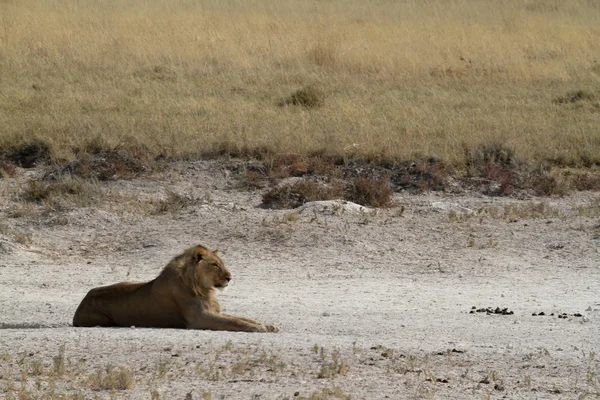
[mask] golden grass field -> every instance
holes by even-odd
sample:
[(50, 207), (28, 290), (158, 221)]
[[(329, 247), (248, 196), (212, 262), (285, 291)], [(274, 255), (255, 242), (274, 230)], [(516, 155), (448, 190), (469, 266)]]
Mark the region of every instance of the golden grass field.
[[(514, 150), (518, 159), (540, 165), (589, 166), (600, 162), (600, 3), (591, 1), (535, 0), (323, 1), (261, 0), (130, 0), (119, 2), (103, 0), (0, 0), (0, 151), (35, 138), (50, 144), (55, 159), (73, 159), (75, 151), (94, 145), (143, 149), (151, 156), (194, 157), (221, 152), (232, 154), (261, 152), (346, 154), (407, 160), (430, 156), (459, 167), (465, 163), (465, 149), (492, 142)], [(311, 90), (322, 105), (313, 108), (284, 103), (299, 89)]]

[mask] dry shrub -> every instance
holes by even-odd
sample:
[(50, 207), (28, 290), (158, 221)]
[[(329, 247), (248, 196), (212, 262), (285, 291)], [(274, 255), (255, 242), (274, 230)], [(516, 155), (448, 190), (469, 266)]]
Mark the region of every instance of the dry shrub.
[(463, 144), (467, 174), (472, 177), (481, 177), (497, 185), (490, 189), (485, 189), (484, 192), (491, 195), (509, 195), (513, 193), (518, 184), (518, 177), (516, 171), (518, 166), (513, 149), (499, 141), (494, 140), (484, 143), (470, 149), (466, 144)]
[(392, 205), (392, 190), (390, 186), (390, 179), (389, 175), (384, 177), (358, 177), (351, 182), (347, 191), (346, 199), (365, 206), (378, 207), (388, 207)]
[(314, 155), (307, 156), (298, 154), (282, 154), (263, 161), (251, 161), (247, 163), (242, 167), (238, 165), (233, 165), (228, 168), (238, 176), (238, 187), (248, 189), (264, 188), (268, 183), (274, 179), (282, 179), (292, 177), (319, 176), (326, 178), (342, 178), (344, 174), (342, 170), (337, 164), (337, 160), (333, 157)]
[(265, 193), (262, 198), (262, 202), (265, 207), (278, 209), (293, 208), (298, 207), (307, 202), (314, 201), (339, 199), (344, 197), (344, 185), (339, 181), (325, 182), (319, 181), (315, 179), (304, 178), (293, 183), (285, 183), (272, 188)]
[(297, 106), (301, 106), (309, 109), (319, 107), (323, 105), (325, 97), (325, 93), (320, 89), (316, 86), (310, 85), (296, 91), (287, 97), (281, 100), (278, 104), (280, 106), (287, 106), (292, 105)]
[(531, 180), (523, 183), (523, 185), (531, 188), (537, 196), (566, 195), (568, 192), (568, 186), (564, 180), (558, 179), (550, 174), (546, 172), (541, 172), (533, 175)]
[(130, 179), (141, 175), (148, 172), (152, 169), (148, 160), (143, 161), (143, 156), (124, 150), (101, 150), (93, 154), (85, 153), (81, 154), (80, 158), (65, 165), (60, 166), (47, 173), (45, 179), (54, 178), (66, 174), (87, 179), (93, 178), (102, 181), (122, 179)]
[(600, 191), (600, 170), (593, 168), (588, 170), (584, 170), (569, 168), (564, 169), (557, 169), (550, 171), (545, 171), (538, 169), (534, 170), (533, 176), (528, 177), (529, 186), (533, 189), (536, 195), (541, 196), (558, 195), (560, 196), (568, 194), (570, 190), (576, 190), (581, 191), (585, 190)]
[(307, 175), (320, 175), (332, 177), (340, 177), (342, 173), (336, 166), (334, 158), (330, 157), (312, 156), (306, 156), (295, 154), (285, 154), (277, 156), (273, 159), (268, 176), (279, 178), (296, 177), (301, 177)]
[(305, 156), (294, 154), (284, 154), (274, 158), (273, 160), (271, 169), (274, 176), (283, 178), (292, 176), (293, 177), (300, 177), (309, 173), (309, 160)]
[(573, 172), (571, 176), (570, 176), (572, 184), (569, 186), (576, 190), (587, 190), (600, 191), (600, 171), (595, 170), (593, 171), (579, 171)]
[(490, 163), (505, 166), (510, 166), (515, 164), (515, 153), (513, 149), (498, 141), (493, 140), (489, 142), (482, 143), (475, 147), (471, 148), (467, 145), (463, 143), (463, 147), (465, 154), (465, 160), (467, 167), (473, 168), (481, 172), (486, 168), (485, 166)]
[[(432, 159), (412, 164), (409, 168), (402, 168), (399, 174), (402, 185), (404, 188), (408, 188), (412, 187), (417, 189), (422, 192), (431, 190), (436, 191), (442, 191), (446, 189), (446, 185), (447, 177), (454, 173), (453, 169), (438, 160)], [(392, 178), (393, 181), (398, 181), (397, 176), (396, 179)]]

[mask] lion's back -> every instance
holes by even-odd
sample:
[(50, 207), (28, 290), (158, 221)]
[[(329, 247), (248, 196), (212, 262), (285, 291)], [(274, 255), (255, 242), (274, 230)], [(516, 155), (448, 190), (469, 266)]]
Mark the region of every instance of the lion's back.
[(73, 321), (73, 326), (84, 326), (151, 327), (174, 328), (185, 328), (185, 321), (178, 311), (178, 307), (172, 300), (165, 296), (160, 296), (152, 291), (152, 282), (144, 283), (137, 283), (123, 282), (107, 286), (100, 287), (90, 290), (81, 303), (76, 312)]

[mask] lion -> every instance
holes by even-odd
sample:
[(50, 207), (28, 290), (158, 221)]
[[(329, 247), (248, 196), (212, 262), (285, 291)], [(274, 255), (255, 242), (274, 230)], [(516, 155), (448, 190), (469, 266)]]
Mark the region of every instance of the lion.
[(171, 260), (154, 281), (138, 283), (123, 282), (90, 290), (77, 308), (73, 320), (73, 326), (78, 327), (142, 327), (195, 329), (258, 332), (277, 332), (279, 328), (249, 319), (221, 313), (219, 303), (216, 296), (216, 289), (222, 290), (228, 286), (232, 276), (224, 264), (217, 251), (212, 252), (202, 245), (189, 248)]

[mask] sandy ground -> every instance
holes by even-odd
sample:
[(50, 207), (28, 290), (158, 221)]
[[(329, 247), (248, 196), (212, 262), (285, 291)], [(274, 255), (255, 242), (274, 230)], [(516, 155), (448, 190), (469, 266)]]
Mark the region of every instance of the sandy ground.
[[(0, 398), (68, 398), (193, 399), (275, 399), (326, 398), (555, 399), (600, 398), (600, 195), (585, 192), (566, 198), (494, 198), (471, 194), (395, 194), (397, 207), (370, 212), (339, 202), (310, 204), (297, 210), (269, 210), (260, 208), (260, 191), (239, 190), (230, 174), (214, 162), (176, 165), (172, 171), (151, 178), (102, 184), (105, 191), (142, 202), (172, 190), (198, 200), (180, 211), (159, 215), (144, 213), (124, 201), (98, 207), (71, 208), (60, 213), (61, 223), (52, 223), (54, 215), (13, 218), (10, 211), (22, 206), (13, 195), (35, 171), (0, 181), (0, 219), (4, 227), (0, 245)], [(279, 325), (280, 333), (264, 334), (124, 328), (72, 328), (71, 322), (76, 306), (90, 288), (125, 280), (151, 280), (174, 255), (197, 243), (220, 249), (233, 277), (231, 288), (220, 297), (225, 312)], [(507, 308), (513, 315), (471, 312), (473, 308)], [(13, 232), (31, 232), (31, 243), (19, 244)], [(119, 385), (119, 377), (132, 382)]]

